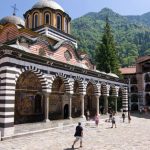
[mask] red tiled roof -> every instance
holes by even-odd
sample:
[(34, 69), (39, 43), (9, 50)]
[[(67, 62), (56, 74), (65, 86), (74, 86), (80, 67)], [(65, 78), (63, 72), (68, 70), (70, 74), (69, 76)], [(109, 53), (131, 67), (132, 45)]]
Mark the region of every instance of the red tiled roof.
[(129, 67), (121, 68), (119, 69), (122, 75), (123, 74), (135, 74), (136, 72), (136, 67), (134, 65), (133, 67)]

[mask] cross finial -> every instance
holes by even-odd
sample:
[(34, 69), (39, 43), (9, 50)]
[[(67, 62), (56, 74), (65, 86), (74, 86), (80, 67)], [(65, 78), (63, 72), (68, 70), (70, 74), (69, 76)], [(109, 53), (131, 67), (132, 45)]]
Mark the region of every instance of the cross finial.
[(10, 6), (13, 8), (13, 16), (17, 15), (16, 14), (16, 10), (17, 12), (18, 10), (15, 3), (14, 6)]

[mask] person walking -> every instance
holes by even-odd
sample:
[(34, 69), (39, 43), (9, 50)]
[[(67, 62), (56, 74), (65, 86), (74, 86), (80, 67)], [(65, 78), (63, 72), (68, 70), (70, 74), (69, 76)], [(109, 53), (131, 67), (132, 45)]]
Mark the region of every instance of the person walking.
[(74, 147), (75, 143), (79, 141), (80, 139), (80, 147), (82, 147), (82, 141), (83, 133), (83, 129), (80, 122), (79, 122), (77, 127), (76, 128), (75, 134), (74, 135), (76, 138), (74, 142), (73, 143), (72, 147), (74, 150)]
[(116, 129), (116, 123), (115, 114), (113, 114), (112, 119), (112, 127), (110, 128), (113, 128), (114, 124)]
[(112, 111), (110, 111), (109, 118), (109, 122), (111, 122), (112, 118)]
[(90, 114), (89, 110), (87, 110), (86, 115), (86, 120), (89, 121), (90, 119)]
[(128, 111), (128, 123), (132, 122), (131, 121), (130, 111), (129, 113)]
[(97, 128), (99, 124), (99, 117), (97, 113), (95, 116), (95, 122)]
[(123, 118), (123, 122), (125, 122), (125, 113), (123, 111), (122, 118)]

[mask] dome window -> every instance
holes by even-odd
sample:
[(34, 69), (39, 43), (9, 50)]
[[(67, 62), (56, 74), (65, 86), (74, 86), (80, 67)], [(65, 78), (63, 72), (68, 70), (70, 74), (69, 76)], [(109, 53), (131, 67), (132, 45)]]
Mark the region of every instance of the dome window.
[(69, 19), (65, 18), (65, 32), (68, 33), (68, 20)]
[(32, 24), (33, 28), (39, 27), (38, 26), (38, 14), (36, 14), (38, 13), (34, 14), (33, 19), (33, 23)]
[(29, 17), (28, 15), (26, 25), (28, 29), (29, 27)]
[(45, 24), (46, 24), (50, 25), (51, 23), (51, 17), (50, 13), (45, 13)]
[(59, 14), (57, 14), (57, 29), (62, 30), (62, 16)]

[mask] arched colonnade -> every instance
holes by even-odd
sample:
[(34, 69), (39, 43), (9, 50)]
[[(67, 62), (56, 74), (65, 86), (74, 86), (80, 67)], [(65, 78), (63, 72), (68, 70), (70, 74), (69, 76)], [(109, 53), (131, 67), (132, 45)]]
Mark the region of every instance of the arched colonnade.
[(117, 98), (121, 90), (122, 96), (122, 107), (124, 111), (128, 111), (128, 95), (127, 88), (112, 84), (109, 84), (107, 80), (107, 82), (96, 81), (91, 78), (85, 78), (77, 76), (73, 76), (65, 75), (62, 73), (58, 73), (49, 75), (45, 75), (35, 68), (31, 67), (26, 67), (17, 74), (16, 75), (16, 79), (15, 102), (15, 124), (30, 122), (40, 121), (45, 120), (45, 121), (78, 117), (85, 117), (86, 110), (89, 110), (92, 115), (99, 114), (100, 98), (102, 95), (104, 98), (104, 105), (105, 113), (109, 112), (108, 111), (109, 103), (108, 97), (111, 96), (115, 98), (115, 111), (117, 111)]

